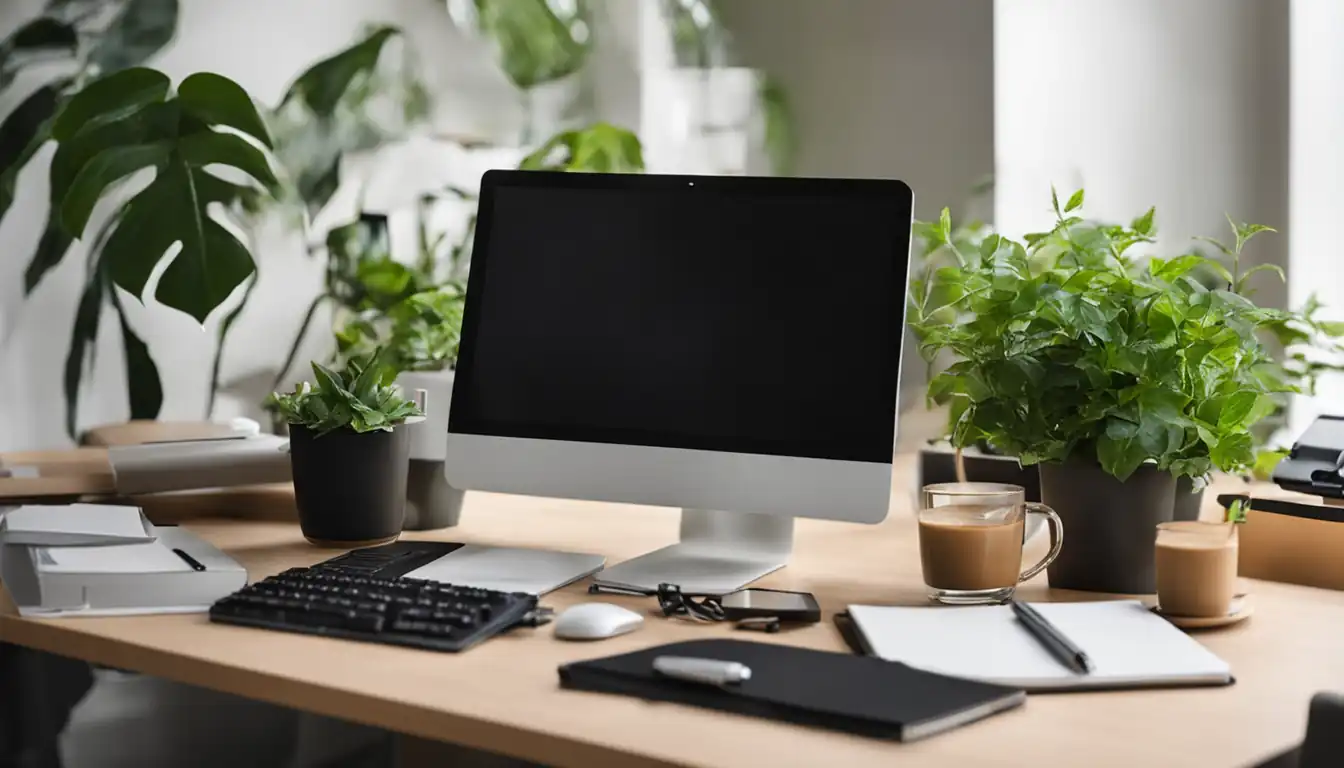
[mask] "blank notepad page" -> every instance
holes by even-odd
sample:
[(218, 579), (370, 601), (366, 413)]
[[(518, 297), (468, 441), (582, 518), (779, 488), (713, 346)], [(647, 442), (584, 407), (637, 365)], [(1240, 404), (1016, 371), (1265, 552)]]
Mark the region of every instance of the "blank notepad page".
[(1230, 666), (1187, 635), (1135, 600), (1079, 603), (1031, 603), (1035, 608), (1090, 657), (1096, 669), (1086, 676), (1073, 672), (1055, 659), (1015, 617), (1010, 606), (944, 607), (895, 607), (849, 606), (852, 619), (875, 656), (947, 675), (1020, 687), (1030, 690), (1137, 687), (1152, 685), (1192, 685), (1230, 683)]

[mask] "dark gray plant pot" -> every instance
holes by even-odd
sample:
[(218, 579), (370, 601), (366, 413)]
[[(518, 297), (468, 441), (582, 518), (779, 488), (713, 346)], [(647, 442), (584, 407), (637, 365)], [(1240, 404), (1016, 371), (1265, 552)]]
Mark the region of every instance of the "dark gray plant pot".
[(1186, 476), (1180, 476), (1176, 481), (1173, 521), (1195, 521), (1199, 519), (1204, 491), (1203, 487), (1197, 491), (1193, 491), (1193, 478)]
[(1175, 480), (1170, 473), (1148, 466), (1142, 467), (1123, 482), (1105, 472), (1095, 461), (1073, 458), (1062, 464), (1040, 464), (1042, 501), (1058, 513), (1063, 524), (1063, 545), (1059, 556), (1048, 568), (1049, 585), (1053, 588), (1131, 594), (1155, 594), (1155, 553), (1156, 525), (1173, 520)]
[(409, 445), (409, 430), (398, 428), (391, 432), (377, 431), (360, 434), (346, 428), (317, 437), (302, 425), (290, 425), (290, 452), (296, 507), (302, 532), (309, 541), (320, 546), (339, 548), (371, 546), (395, 540), (403, 528), (406, 499)]
[(431, 530), (452, 527), (459, 523), (465, 492), (449, 485), (444, 476), (444, 462), (411, 459), (409, 469), (404, 530)]

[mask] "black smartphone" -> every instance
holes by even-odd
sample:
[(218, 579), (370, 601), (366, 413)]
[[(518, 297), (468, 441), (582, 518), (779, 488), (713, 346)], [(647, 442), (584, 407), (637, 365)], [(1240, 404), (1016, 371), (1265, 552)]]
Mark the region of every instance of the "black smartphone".
[(820, 621), (821, 615), (820, 606), (812, 593), (752, 588), (747, 588), (721, 596), (718, 600), (726, 620), (735, 621), (747, 618), (776, 617), (785, 622), (814, 623)]

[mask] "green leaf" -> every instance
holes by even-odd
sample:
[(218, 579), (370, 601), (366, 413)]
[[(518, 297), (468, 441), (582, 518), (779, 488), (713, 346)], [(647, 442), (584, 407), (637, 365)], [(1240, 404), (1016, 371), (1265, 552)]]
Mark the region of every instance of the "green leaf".
[(96, 157), (109, 149), (174, 140), (178, 134), (181, 112), (179, 103), (169, 102), (149, 105), (121, 119), (95, 126), (80, 132), (72, 139), (59, 142), (50, 167), (50, 199), (56, 207), (60, 207), (76, 177)]
[(83, 237), (90, 216), (106, 189), (114, 183), (141, 169), (158, 166), (167, 160), (173, 148), (167, 141), (150, 144), (111, 148), (101, 153), (90, 161), (76, 177), (65, 197), (61, 207), (61, 220), (67, 232), (75, 238)]
[(0, 44), (0, 91), (8, 88), (20, 70), (32, 64), (60, 56), (74, 56), (78, 46), (78, 35), (73, 26), (57, 19), (46, 17), (39, 17), (20, 27)]
[(1187, 254), (1170, 259), (1165, 260), (1157, 258), (1152, 259), (1149, 264), (1149, 269), (1155, 277), (1172, 283), (1178, 278), (1201, 266), (1211, 263), (1209, 259), (1201, 254)]
[(492, 39), (498, 52), (500, 67), (517, 89), (528, 90), (540, 84), (556, 81), (577, 73), (586, 59), (589, 49), (591, 23), (588, 17), (586, 0), (567, 4), (553, 3), (542, 0), (474, 0), (478, 29)]
[(125, 356), (128, 397), (130, 408), (130, 418), (153, 420), (158, 418), (163, 400), (163, 391), (157, 367), (149, 353), (148, 347), (132, 329), (119, 304), (117, 306)]
[(49, 210), (46, 225), (35, 252), (25, 271), (24, 278), (24, 295), (30, 295), (44, 276), (60, 262), (71, 246), (73, 239), (55, 217), (56, 211)]
[(52, 126), (52, 137), (61, 142), (70, 141), (79, 132), (122, 119), (151, 104), (164, 101), (170, 90), (170, 79), (159, 71), (143, 68), (133, 68), (111, 74), (87, 85), (70, 99), (58, 113)]
[(1113, 419), (1108, 422), (1106, 431), (1097, 438), (1097, 457), (1104, 470), (1118, 479), (1125, 480), (1142, 465), (1146, 457), (1137, 437), (1138, 433), (1137, 426), (1117, 419)]
[(1253, 475), (1256, 480), (1263, 482), (1271, 482), (1274, 471), (1279, 463), (1290, 454), (1287, 450), (1262, 450), (1257, 453), (1252, 470)]
[(642, 148), (637, 137), (629, 131), (606, 123), (595, 123), (583, 129), (559, 133), (521, 161), (519, 168), (523, 170), (541, 170), (579, 172), (633, 173), (644, 171)]
[(210, 131), (205, 131), (183, 136), (176, 148), (178, 156), (190, 167), (201, 168), (214, 164), (229, 166), (242, 171), (269, 187), (273, 187), (278, 183), (265, 155), (254, 146), (238, 136)]
[(263, 152), (237, 134), (215, 132), (207, 117), (248, 125), (238, 109), (247, 96), (214, 77), (195, 78), (188, 100), (194, 112), (183, 113), (181, 99), (155, 103), (167, 91), (166, 77), (150, 70), (128, 70), (95, 82), (71, 99), (56, 123), (94, 115), (67, 139), (61, 139), (52, 163), (52, 191), (68, 229), (83, 234), (89, 215), (113, 182), (140, 168), (153, 166), (157, 173), (150, 184), (116, 209), (118, 224), (98, 255), (101, 265), (114, 282), (142, 300), (147, 277), (170, 249), (180, 244), (182, 249), (166, 268), (154, 294), (158, 301), (202, 321), (254, 272), (253, 259), (239, 239), (207, 214), (214, 202), (228, 208), (247, 195), (248, 189), (206, 173), (205, 166), (224, 165), (247, 174), (266, 186), (277, 183)]
[(1131, 228), (1136, 232), (1142, 235), (1149, 236), (1155, 234), (1154, 226), (1155, 206), (1149, 208), (1144, 214), (1132, 221)]
[(1243, 426), (1245, 421), (1257, 404), (1258, 397), (1256, 393), (1248, 391), (1240, 391), (1229, 396), (1223, 405), (1218, 415), (1218, 425), (1221, 430), (1233, 430)]
[(333, 56), (314, 64), (297, 78), (287, 91), (281, 102), (282, 107), (294, 101), (302, 102), (314, 115), (323, 118), (331, 117), (341, 99), (351, 87), (352, 82), (374, 70), (384, 46), (389, 39), (400, 34), (400, 30), (390, 26), (383, 26), (375, 29), (362, 40)]
[(1084, 201), (1084, 189), (1079, 189), (1071, 196), (1065, 206), (1064, 211), (1067, 212), (1071, 212), (1082, 206)]
[(1062, 213), (1059, 202), (1057, 192), (1054, 186), (1051, 184), (1051, 202), (1053, 210), (1057, 217), (1062, 217)]
[(763, 114), (764, 128), (764, 144), (774, 174), (786, 176), (792, 173), (797, 150), (797, 142), (794, 130), (794, 120), (787, 95), (782, 85), (769, 75), (763, 77), (759, 94)]
[(1253, 447), (1250, 435), (1246, 433), (1233, 433), (1220, 438), (1217, 444), (1210, 449), (1210, 457), (1214, 464), (1221, 470), (1227, 472), (1239, 472), (1254, 460)]
[(185, 312), (201, 322), (254, 272), (254, 261), (243, 244), (230, 232), (207, 215), (207, 206), (212, 202), (226, 203), (234, 198), (237, 189), (190, 165), (176, 152), (150, 185), (124, 207), (125, 216), (102, 251), (114, 282), (141, 300), (150, 273), (170, 248), (181, 242), (182, 248), (161, 277), (154, 297), (165, 305)]
[(86, 366), (97, 338), (103, 298), (103, 282), (96, 274), (87, 284), (77, 307), (70, 344), (65, 362), (63, 382), (65, 406), (65, 424), (67, 434), (73, 439), (77, 438), (77, 408), (80, 386)]
[(274, 144), (267, 128), (250, 96), (235, 82), (220, 75), (209, 73), (197, 73), (186, 78), (179, 86), (178, 97), (184, 111), (210, 125), (228, 126), (249, 135), (269, 148)]
[(1263, 232), (1276, 232), (1277, 230), (1265, 225), (1245, 223), (1240, 223), (1233, 220), (1229, 214), (1226, 217), (1229, 223), (1233, 227), (1236, 237), (1236, 241), (1235, 252), (1240, 253), (1247, 241), (1257, 234)]
[(94, 40), (88, 59), (103, 72), (113, 72), (141, 65), (165, 47), (172, 39), (176, 30), (179, 11), (178, 0), (126, 0), (119, 13)]
[(64, 81), (55, 84), (41, 87), (24, 99), (0, 124), (0, 220), (13, 203), (18, 175), (36, 152), (50, 138), (50, 122), (56, 111)]

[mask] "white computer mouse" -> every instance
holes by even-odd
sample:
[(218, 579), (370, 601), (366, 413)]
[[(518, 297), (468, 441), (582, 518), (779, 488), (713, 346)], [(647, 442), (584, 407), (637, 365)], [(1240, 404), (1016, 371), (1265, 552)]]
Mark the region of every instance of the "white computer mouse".
[(608, 603), (585, 603), (565, 609), (554, 622), (554, 636), (560, 639), (571, 640), (600, 640), (628, 633), (638, 628), (644, 622), (644, 617), (640, 614), (617, 605)]

